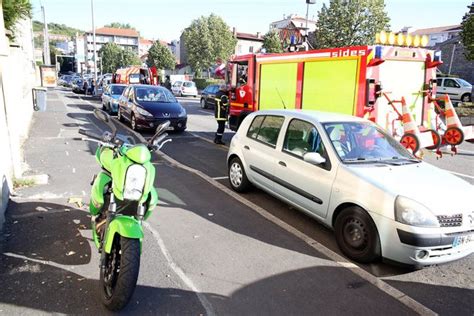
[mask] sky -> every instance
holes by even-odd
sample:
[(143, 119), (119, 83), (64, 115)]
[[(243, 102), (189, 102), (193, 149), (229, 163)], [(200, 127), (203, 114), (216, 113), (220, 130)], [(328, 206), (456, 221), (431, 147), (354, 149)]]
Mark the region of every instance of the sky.
[[(95, 23), (96, 28), (112, 22), (128, 23), (137, 29), (143, 37), (154, 40), (158, 39), (168, 41), (179, 38), (180, 34), (194, 19), (213, 13), (222, 17), (230, 27), (235, 27), (238, 32), (254, 33), (259, 32), (264, 33), (268, 31), (270, 23), (282, 19), (284, 14), (297, 14), (304, 17), (306, 13), (306, 0), (300, 0), (93, 0)], [(386, 11), (391, 19), (391, 27), (392, 31), (398, 31), (404, 26), (412, 26), (416, 28), (424, 28), (460, 24), (463, 15), (468, 11), (467, 7), (473, 0), (385, 0), (386, 6)], [(33, 19), (42, 21), (41, 3), (45, 8), (47, 22), (54, 22), (78, 28), (87, 31), (92, 30), (91, 5), (91, 0), (31, 0), (33, 7)], [(309, 18), (316, 17), (324, 2), (328, 6), (329, 0), (316, 0), (316, 4), (309, 6)]]

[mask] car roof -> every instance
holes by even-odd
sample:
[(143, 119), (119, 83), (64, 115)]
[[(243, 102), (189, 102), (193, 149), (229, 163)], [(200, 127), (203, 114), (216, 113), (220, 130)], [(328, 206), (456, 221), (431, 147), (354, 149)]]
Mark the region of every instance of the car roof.
[(112, 84), (107, 85), (110, 86), (121, 86), (125, 87), (128, 85), (124, 84), (110, 83)]
[(289, 117), (298, 118), (310, 121), (315, 121), (320, 123), (335, 122), (370, 122), (370, 121), (357, 117), (349, 115), (330, 112), (317, 111), (311, 110), (264, 110), (260, 111), (254, 112), (255, 115), (274, 115), (285, 116)]
[(164, 87), (160, 86), (151, 85), (139, 84), (131, 84), (128, 86), (131, 86), (135, 88), (150, 88), (165, 89)]

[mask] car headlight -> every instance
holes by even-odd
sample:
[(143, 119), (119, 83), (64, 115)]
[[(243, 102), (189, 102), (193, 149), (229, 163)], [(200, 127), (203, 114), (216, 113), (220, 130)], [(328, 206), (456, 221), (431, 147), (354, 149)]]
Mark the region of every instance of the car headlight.
[(411, 199), (402, 196), (398, 196), (395, 201), (395, 218), (398, 222), (409, 225), (413, 226), (424, 227), (439, 227), (439, 223), (436, 216), (425, 206)]
[(178, 116), (181, 117), (185, 117), (187, 114), (185, 109), (183, 108), (182, 108)]
[(140, 199), (143, 193), (146, 177), (146, 170), (143, 166), (136, 164), (132, 164), (127, 170), (125, 178), (123, 197), (127, 200), (136, 201)]
[(153, 115), (147, 111), (139, 107), (136, 107), (137, 112), (142, 115), (145, 116), (149, 117), (153, 117)]

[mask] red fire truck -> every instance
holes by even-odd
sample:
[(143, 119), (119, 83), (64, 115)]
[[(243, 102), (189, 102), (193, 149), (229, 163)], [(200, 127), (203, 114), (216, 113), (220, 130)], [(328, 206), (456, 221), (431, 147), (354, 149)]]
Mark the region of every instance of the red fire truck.
[(423, 48), (376, 45), (374, 46), (358, 46), (278, 54), (250, 54), (231, 58), (228, 67), (227, 80), (231, 89), (230, 98), (231, 102), (229, 124), (232, 130), (236, 130), (245, 116), (254, 111), (266, 109), (303, 109), (336, 112), (368, 118), (394, 134), (401, 126), (402, 122), (396, 122), (402, 106), (392, 102), (381, 94), (388, 95), (391, 100), (399, 100), (403, 97), (417, 125), (430, 127), (434, 112), (430, 98), (436, 96), (436, 66), (441, 64), (441, 55), (437, 52)]
[(159, 77), (155, 67), (149, 68), (137, 66), (129, 66), (131, 67), (122, 68), (118, 69), (113, 75), (112, 82), (122, 84), (146, 84), (159, 85)]

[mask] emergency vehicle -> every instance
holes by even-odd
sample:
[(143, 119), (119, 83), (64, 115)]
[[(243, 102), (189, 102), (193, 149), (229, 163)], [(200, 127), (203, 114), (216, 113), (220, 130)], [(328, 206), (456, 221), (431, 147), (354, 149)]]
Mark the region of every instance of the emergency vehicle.
[(119, 84), (147, 84), (158, 85), (160, 81), (155, 67), (149, 68), (137, 66), (131, 66), (129, 67), (121, 68), (116, 71), (113, 75), (112, 82)]
[[(400, 139), (403, 134), (403, 123), (399, 116), (402, 111), (401, 100), (403, 99), (415, 123), (423, 130), (431, 129), (436, 115), (432, 100), (436, 95), (436, 67), (442, 63), (440, 53), (420, 47), (422, 41), (420, 37), (414, 38), (407, 36), (381, 33), (378, 37), (379, 45), (367, 46), (356, 46), (275, 54), (251, 54), (232, 57), (228, 64), (227, 82), (230, 87), (230, 110), (229, 125), (231, 129), (236, 130), (245, 116), (254, 111), (268, 109), (301, 109), (334, 112), (362, 117), (372, 120)], [(442, 137), (433, 130), (433, 139)]]

